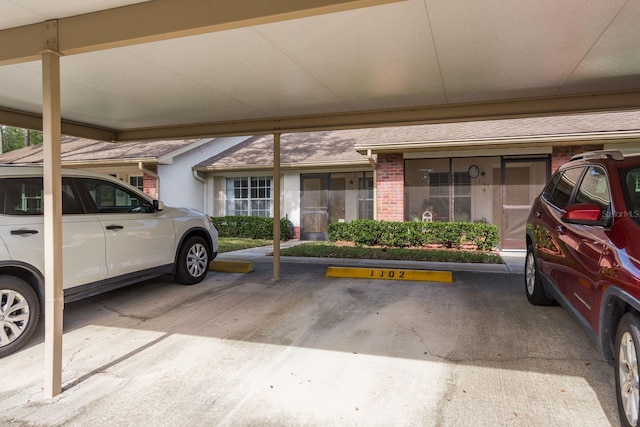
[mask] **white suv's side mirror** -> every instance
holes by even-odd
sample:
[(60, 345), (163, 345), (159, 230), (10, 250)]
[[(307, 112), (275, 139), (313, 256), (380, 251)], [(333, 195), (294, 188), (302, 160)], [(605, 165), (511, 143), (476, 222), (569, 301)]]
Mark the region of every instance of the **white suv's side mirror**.
[(153, 211), (155, 212), (164, 210), (164, 203), (156, 199), (154, 199), (152, 203), (153, 203)]

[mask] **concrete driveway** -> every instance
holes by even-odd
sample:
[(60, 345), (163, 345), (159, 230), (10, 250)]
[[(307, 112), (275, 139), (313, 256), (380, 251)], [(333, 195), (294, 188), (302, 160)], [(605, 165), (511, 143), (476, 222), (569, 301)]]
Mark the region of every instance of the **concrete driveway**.
[(43, 359), (42, 326), (28, 348), (0, 361), (0, 425), (137, 426), (214, 425), (307, 426), (594, 426), (617, 425), (613, 371), (578, 324), (562, 307), (533, 307), (525, 299), (521, 274), (456, 271), (453, 284), (325, 278), (326, 264), (282, 263), (281, 280), (273, 281), (270, 261), (255, 262), (252, 274), (210, 273), (203, 283), (190, 287), (173, 284), (168, 280), (155, 280), (65, 306), (63, 394), (53, 399), (42, 398)]

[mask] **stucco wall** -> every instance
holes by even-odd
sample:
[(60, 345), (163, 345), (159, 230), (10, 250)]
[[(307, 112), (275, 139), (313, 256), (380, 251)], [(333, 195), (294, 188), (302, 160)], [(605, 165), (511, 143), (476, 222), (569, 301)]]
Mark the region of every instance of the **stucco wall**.
[(300, 226), (300, 173), (285, 173), (282, 179), (282, 184), (283, 188), (282, 191), (283, 199), (281, 209), (282, 216), (287, 218), (294, 224), (295, 228)]
[(160, 178), (160, 193), (159, 198), (168, 206), (190, 207), (208, 213), (207, 208), (211, 204), (205, 199), (211, 192), (205, 197), (204, 184), (193, 177), (192, 167), (197, 164), (245, 140), (247, 137), (230, 137), (226, 138), (217, 138), (212, 141), (173, 158), (171, 164), (158, 164), (158, 174)]

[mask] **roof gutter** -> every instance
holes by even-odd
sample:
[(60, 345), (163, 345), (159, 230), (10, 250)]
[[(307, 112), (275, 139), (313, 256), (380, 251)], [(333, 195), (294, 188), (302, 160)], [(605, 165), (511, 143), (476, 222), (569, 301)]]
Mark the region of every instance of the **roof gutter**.
[(193, 170), (193, 175), (196, 180), (204, 184), (206, 183), (205, 179), (200, 176), (197, 170)]
[(200, 176), (197, 170), (193, 169), (192, 171), (193, 175), (194, 178), (198, 181), (203, 184), (203, 201), (202, 212), (206, 212), (207, 210), (207, 196), (208, 196), (206, 180)]
[(367, 149), (367, 157), (370, 164), (374, 170), (377, 170), (377, 165), (373, 157), (372, 151), (371, 149)]
[(160, 191), (160, 176), (155, 173), (145, 168), (143, 162), (139, 162), (138, 165), (138, 169), (144, 173), (142, 174), (146, 174), (151, 176), (155, 178), (156, 180), (156, 199), (159, 199)]
[[(346, 162), (310, 162), (288, 163), (281, 163), (281, 170), (296, 170), (308, 168), (322, 169), (331, 168), (343, 168), (366, 167), (367, 163), (363, 161), (350, 161)], [(273, 170), (273, 164), (262, 164), (260, 165), (234, 165), (212, 166), (195, 166), (194, 169), (200, 172), (233, 172), (256, 171), (269, 171)]]
[(62, 158), (62, 164), (66, 166), (92, 167), (101, 166), (112, 166), (116, 165), (120, 166), (133, 165), (151, 161), (155, 161), (155, 159), (143, 159), (137, 158), (127, 159), (111, 159), (89, 160), (75, 160), (67, 161)]
[(461, 139), (433, 141), (418, 141), (356, 146), (355, 150), (361, 154), (369, 156), (369, 152), (402, 151), (417, 151), (437, 149), (468, 148), (474, 148), (486, 146), (490, 146), (515, 145), (576, 143), (585, 141), (594, 143), (610, 141), (631, 140), (636, 140), (640, 139), (640, 131), (618, 131), (616, 132), (590, 132), (586, 133), (528, 136), (493, 138)]

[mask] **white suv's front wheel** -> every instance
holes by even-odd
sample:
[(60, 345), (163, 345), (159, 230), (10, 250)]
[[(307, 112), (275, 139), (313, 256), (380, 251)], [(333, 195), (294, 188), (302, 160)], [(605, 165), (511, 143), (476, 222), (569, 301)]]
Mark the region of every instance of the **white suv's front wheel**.
[(21, 347), (29, 340), (35, 329), (38, 321), (40, 309), (38, 299), (33, 289), (24, 281), (16, 277), (4, 275), (0, 275), (0, 358), (14, 352)]
[(192, 236), (185, 240), (179, 251), (176, 268), (175, 279), (178, 283), (189, 285), (201, 282), (207, 274), (209, 266), (209, 258), (206, 241), (202, 237), (196, 236)]

